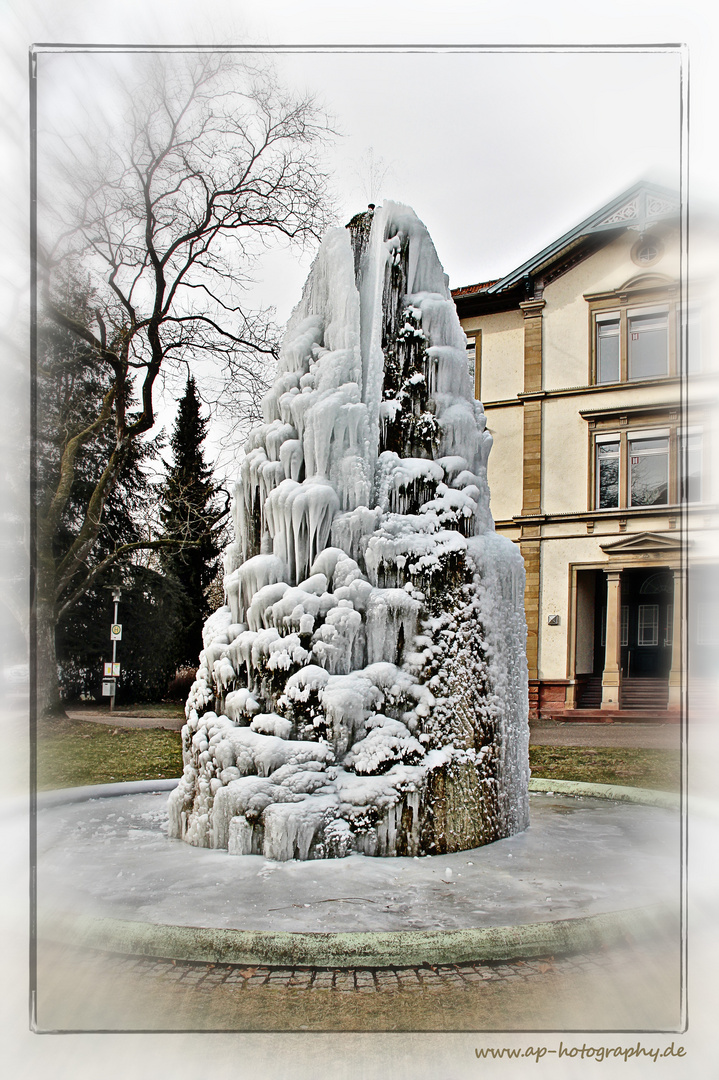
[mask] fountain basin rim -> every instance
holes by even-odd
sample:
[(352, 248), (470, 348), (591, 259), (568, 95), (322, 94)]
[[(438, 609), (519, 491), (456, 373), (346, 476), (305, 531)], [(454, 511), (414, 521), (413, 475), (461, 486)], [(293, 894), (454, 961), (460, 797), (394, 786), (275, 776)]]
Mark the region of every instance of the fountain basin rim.
[(331, 932), (252, 931), (152, 923), (86, 916), (55, 919), (39, 929), (41, 938), (57, 940), (74, 949), (95, 949), (107, 953), (196, 962), (286, 967), (337, 968), (415, 967), (586, 953), (626, 942), (628, 936), (637, 939), (678, 933), (678, 915), (673, 905), (660, 904), (566, 919), (508, 926), (429, 931)]
[[(678, 809), (680, 805), (680, 795), (670, 792), (625, 786), (539, 778), (532, 777), (529, 782), (529, 793), (543, 793), (579, 797), (592, 797), (671, 809)], [(123, 782), (56, 789), (37, 793), (37, 809), (45, 809), (54, 806), (88, 801), (93, 799), (119, 797), (127, 795), (169, 792), (178, 786), (179, 778)]]

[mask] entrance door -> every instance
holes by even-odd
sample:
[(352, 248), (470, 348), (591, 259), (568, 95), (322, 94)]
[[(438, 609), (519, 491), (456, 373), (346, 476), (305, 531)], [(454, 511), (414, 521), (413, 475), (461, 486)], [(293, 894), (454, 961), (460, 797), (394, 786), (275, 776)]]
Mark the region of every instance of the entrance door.
[(671, 667), (673, 616), (673, 575), (669, 569), (650, 569), (646, 570), (627, 570), (622, 573), (621, 665), (623, 678), (667, 678)]

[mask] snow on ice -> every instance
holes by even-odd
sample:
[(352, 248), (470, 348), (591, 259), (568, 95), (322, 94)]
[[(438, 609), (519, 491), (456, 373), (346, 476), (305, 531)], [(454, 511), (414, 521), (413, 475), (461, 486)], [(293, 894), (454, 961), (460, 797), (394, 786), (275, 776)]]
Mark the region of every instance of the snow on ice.
[(468, 372), (464, 336), (432, 240), (411, 208), (390, 202), (328, 232), (286, 331), (275, 381), (263, 403), (264, 420), (248, 438), (232, 505), (235, 537), (224, 556), (226, 604), (206, 622), (198, 673), (187, 703), (183, 740), (184, 774), (170, 798), (170, 832), (188, 842), (278, 860), (341, 857), (354, 851), (370, 855), (429, 855), (473, 847), (527, 828), (528, 742), (523, 563), (514, 545), (493, 531), (485, 467), (492, 442)]

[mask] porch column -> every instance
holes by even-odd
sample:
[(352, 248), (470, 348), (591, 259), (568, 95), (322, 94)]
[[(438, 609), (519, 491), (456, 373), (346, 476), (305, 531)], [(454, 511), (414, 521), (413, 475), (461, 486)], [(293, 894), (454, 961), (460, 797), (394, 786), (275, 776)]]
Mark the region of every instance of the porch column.
[(605, 571), (607, 580), (607, 596), (604, 669), (602, 679), (602, 697), (601, 708), (617, 710), (620, 706), (619, 698), (621, 678), (621, 570), (616, 570)]
[(673, 595), (672, 654), (671, 668), (669, 673), (668, 700), (668, 708), (679, 708), (681, 704), (681, 693), (682, 689), (684, 646), (683, 638), (684, 624), (685, 583), (686, 571), (681, 568), (675, 568), (673, 572), (673, 580), (674, 586)]

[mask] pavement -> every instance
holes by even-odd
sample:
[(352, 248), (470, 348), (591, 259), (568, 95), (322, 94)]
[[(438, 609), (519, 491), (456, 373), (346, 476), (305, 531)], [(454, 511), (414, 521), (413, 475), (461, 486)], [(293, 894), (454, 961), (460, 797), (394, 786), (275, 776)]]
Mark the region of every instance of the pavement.
[(161, 728), (167, 730), (180, 731), (185, 723), (184, 715), (175, 717), (167, 716), (147, 716), (137, 715), (134, 710), (130, 713), (121, 709), (110, 711), (108, 710), (81, 708), (65, 708), (66, 714), (70, 719), (102, 724), (118, 728), (139, 729)]
[[(646, 942), (628, 940), (610, 949), (580, 955), (494, 962), (378, 968), (317, 968), (187, 962), (68, 949), (41, 940), (38, 952), (37, 1031), (87, 1031), (342, 1032), (412, 1032), (677, 1030), (681, 1023), (681, 992), (678, 936)], [(320, 1073), (324, 1074), (321, 1049), (313, 1042)]]
[(583, 723), (543, 720), (530, 722), (530, 745), (541, 745), (577, 747), (614, 747), (679, 750), (681, 738), (681, 725), (676, 723), (633, 723), (627, 722), (607, 724), (603, 723)]
[[(579, 723), (543, 720), (530, 722), (530, 745), (543, 745), (589, 747), (617, 747), (679, 750), (682, 726), (676, 723)], [(144, 716), (120, 709), (115, 711), (69, 707), (66, 711), (68, 718), (123, 728), (161, 728), (180, 731), (185, 722), (184, 717), (172, 717)]]

